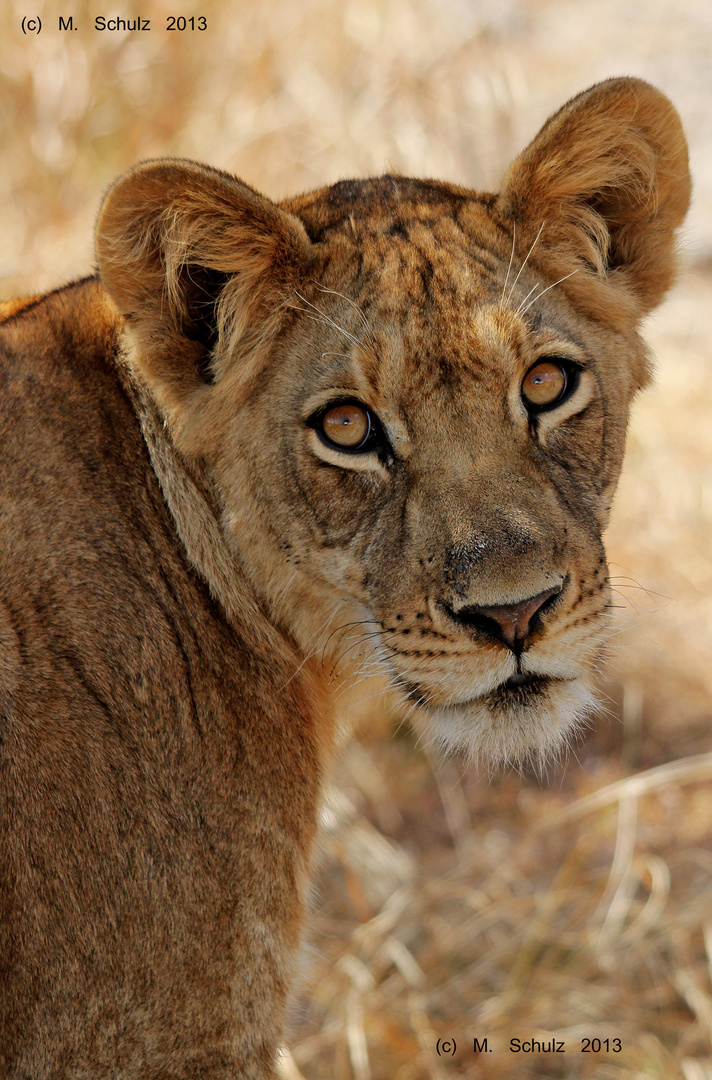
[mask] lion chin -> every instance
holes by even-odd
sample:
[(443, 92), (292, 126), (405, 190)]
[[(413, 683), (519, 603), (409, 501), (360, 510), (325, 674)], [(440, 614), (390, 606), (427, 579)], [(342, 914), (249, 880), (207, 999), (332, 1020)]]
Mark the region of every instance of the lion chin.
[(408, 717), (418, 735), (428, 747), (445, 754), (463, 754), (471, 762), (491, 768), (501, 765), (520, 767), (528, 763), (539, 769), (563, 755), (573, 739), (602, 707), (586, 678), (568, 678), (521, 675), (512, 677), (481, 696), (447, 705), (432, 706), (425, 703), (409, 703)]

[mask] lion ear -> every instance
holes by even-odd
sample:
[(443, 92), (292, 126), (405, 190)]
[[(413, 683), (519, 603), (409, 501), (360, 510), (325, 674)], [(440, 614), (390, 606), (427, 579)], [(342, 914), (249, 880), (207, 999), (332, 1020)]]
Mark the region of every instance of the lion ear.
[(531, 246), (542, 229), (531, 257), (558, 278), (575, 273), (566, 287), (595, 314), (638, 319), (658, 304), (672, 283), (675, 272), (675, 234), (688, 209), (691, 188), (686, 141), (677, 112), (665, 96), (649, 84), (633, 78), (619, 78), (597, 84), (568, 102), (548, 120), (537, 136), (509, 168), (498, 202), (500, 211), (514, 222), (518, 242)]
[(133, 340), (130, 363), (167, 414), (181, 406), (193, 391), (220, 378), (228, 361), (267, 340), (277, 327), (286, 295), (308, 262), (310, 244), (301, 222), (234, 177), (188, 161), (166, 159), (143, 163), (118, 179), (105, 196), (96, 228), (96, 251), (100, 276), (106, 290), (126, 320)]

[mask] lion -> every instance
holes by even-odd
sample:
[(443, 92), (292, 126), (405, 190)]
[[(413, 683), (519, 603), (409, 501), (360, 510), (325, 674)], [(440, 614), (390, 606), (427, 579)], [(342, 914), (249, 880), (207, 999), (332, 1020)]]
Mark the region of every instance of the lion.
[(342, 729), (339, 696), (358, 679), (380, 679), (401, 701), (422, 739), (490, 763), (556, 753), (594, 706), (593, 681), (609, 628), (611, 602), (603, 535), (622, 462), (630, 404), (650, 376), (650, 357), (638, 331), (675, 279), (676, 237), (691, 196), (686, 144), (678, 114), (664, 95), (643, 81), (623, 77), (596, 85), (563, 105), (511, 166), (497, 194), (393, 175), (339, 183), (277, 204), (228, 174), (186, 160), (145, 161), (117, 180), (103, 199), (96, 230), (97, 274), (5, 308), (2, 326), (0, 580), (0, 1073), (10, 1078), (272, 1078), (299, 941), (322, 792)]

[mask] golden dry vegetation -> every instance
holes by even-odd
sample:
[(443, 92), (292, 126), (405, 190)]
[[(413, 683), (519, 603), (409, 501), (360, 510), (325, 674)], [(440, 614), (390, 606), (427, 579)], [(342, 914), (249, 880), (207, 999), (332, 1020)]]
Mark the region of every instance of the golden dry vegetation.
[[(697, 192), (685, 239), (685, 272), (666, 306), (650, 321), (649, 336), (658, 357), (658, 383), (638, 402), (608, 544), (621, 609), (602, 690), (609, 711), (565, 764), (545, 775), (479, 775), (458, 762), (430, 762), (386, 707), (374, 703), (360, 739), (345, 750), (328, 807), (310, 942), (281, 1069), (286, 1080), (423, 1080), (534, 1077), (707, 1080), (712, 1077), (712, 598), (712, 413), (710, 335), (712, 300), (712, 8), (695, 0), (370, 0), (276, 0), (232, 5), (206, 0), (190, 12), (157, 0), (130, 10), (42, 0), (4, 0), (0, 9), (0, 122), (4, 158), (0, 178), (0, 278), (4, 297), (49, 287), (91, 269), (91, 227), (101, 192), (113, 177), (138, 159), (165, 154), (193, 157), (230, 170), (274, 197), (348, 176), (393, 170), (490, 188), (547, 114), (574, 92), (610, 74), (639, 74), (665, 89), (679, 107), (689, 133)], [(139, 14), (152, 20), (148, 34), (93, 30), (94, 17)], [(512, 1054), (507, 1047), (512, 1037), (566, 1040), (567, 1054)], [(164, 30), (167, 15), (206, 16), (205, 32)], [(581, 1038), (621, 1039), (621, 1052), (580, 1053)], [(21, 17), (32, 14), (44, 20), (40, 35), (22, 36)], [(455, 1056), (437, 1056), (438, 1038), (457, 1041)], [(59, 32), (58, 15), (74, 17), (78, 30)], [(474, 1053), (475, 1037), (489, 1040), (487, 1053)]]

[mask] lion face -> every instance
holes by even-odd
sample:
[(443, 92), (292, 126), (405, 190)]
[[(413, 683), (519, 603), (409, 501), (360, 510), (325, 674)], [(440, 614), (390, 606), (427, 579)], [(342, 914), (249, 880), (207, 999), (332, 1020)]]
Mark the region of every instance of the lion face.
[[(231, 541), (278, 619), (285, 620), (306, 653), (318, 648), (331, 669), (353, 679), (381, 668), (424, 735), (448, 747), (492, 758), (511, 758), (556, 746), (592, 705), (591, 678), (605, 638), (609, 599), (602, 531), (622, 458), (628, 405), (635, 389), (630, 342), (586, 324), (556, 288), (529, 305), (545, 286), (533, 271), (507, 277), (512, 238), (498, 235), (485, 211), (471, 210), (466, 229), (456, 226), (446, 191), (438, 207), (420, 208), (416, 194), (399, 201), (399, 231), (368, 212), (369, 194), (364, 191), (357, 224), (331, 228), (327, 255), (294, 295), (289, 326), (259, 381), (233, 412), (218, 471)], [(486, 271), (476, 257), (485, 236), (489, 255)], [(308, 230), (318, 210), (300, 209)]]
[[(338, 184), (276, 207), (234, 180), (198, 167), (168, 162), (140, 167), (110, 193), (98, 228), (101, 276), (129, 322), (129, 361), (157, 402), (177, 447), (218, 493), (222, 536), (236, 571), (245, 576), (272, 622), (292, 635), (305, 657), (319, 655), (336, 682), (381, 672), (409, 709), (420, 732), (446, 748), (507, 761), (556, 748), (593, 705), (592, 677), (605, 640), (610, 600), (602, 535), (620, 469), (630, 400), (647, 379), (647, 358), (637, 330), (642, 315), (660, 300), (673, 275), (673, 234), (684, 214), (689, 193), (684, 142), (674, 110), (660, 93), (635, 80), (613, 80), (569, 102), (511, 168), (500, 196), (481, 195), (444, 184), (391, 177)], [(183, 536), (190, 554), (200, 540)]]

